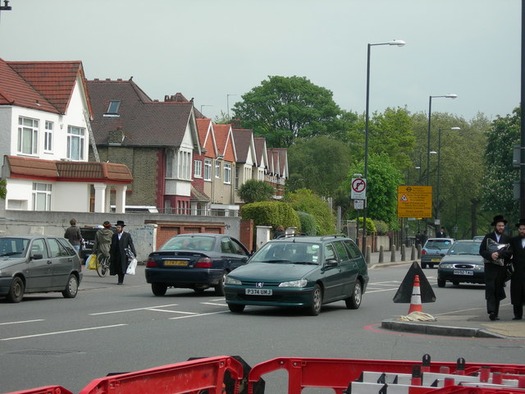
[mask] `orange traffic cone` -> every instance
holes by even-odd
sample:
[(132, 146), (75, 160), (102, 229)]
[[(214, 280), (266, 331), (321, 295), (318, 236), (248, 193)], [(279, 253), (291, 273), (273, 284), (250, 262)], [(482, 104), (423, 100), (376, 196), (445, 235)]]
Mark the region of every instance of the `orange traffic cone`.
[(412, 313), (413, 312), (422, 312), (422, 305), (421, 301), (420, 284), (419, 275), (415, 275), (414, 278), (414, 282), (411, 299), (411, 302), (408, 314)]

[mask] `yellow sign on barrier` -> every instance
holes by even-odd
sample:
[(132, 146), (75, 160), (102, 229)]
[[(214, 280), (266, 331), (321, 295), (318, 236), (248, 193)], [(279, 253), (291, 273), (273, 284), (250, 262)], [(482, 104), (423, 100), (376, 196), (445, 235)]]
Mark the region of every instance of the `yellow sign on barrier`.
[(405, 185), (401, 186), (398, 186), (398, 218), (432, 218), (432, 186), (410, 186)]

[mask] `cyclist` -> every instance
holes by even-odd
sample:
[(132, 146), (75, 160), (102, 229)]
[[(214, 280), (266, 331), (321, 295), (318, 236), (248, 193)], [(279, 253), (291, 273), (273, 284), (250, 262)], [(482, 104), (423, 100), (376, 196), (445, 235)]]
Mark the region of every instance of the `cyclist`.
[(95, 237), (93, 248), (93, 253), (97, 254), (98, 263), (101, 264), (105, 263), (106, 269), (109, 267), (109, 261), (111, 241), (113, 233), (113, 231), (111, 228), (111, 224), (108, 220), (103, 223), (103, 228), (101, 228), (96, 232)]

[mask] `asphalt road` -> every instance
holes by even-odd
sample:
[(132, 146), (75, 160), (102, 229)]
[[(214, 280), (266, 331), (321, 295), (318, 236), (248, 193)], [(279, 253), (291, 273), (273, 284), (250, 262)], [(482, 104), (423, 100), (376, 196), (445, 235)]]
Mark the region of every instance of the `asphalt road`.
[[(0, 371), (0, 393), (54, 384), (61, 385), (77, 394), (91, 380), (113, 372), (128, 372), (183, 361), (193, 357), (239, 355), (250, 365), (281, 356), (336, 358), (419, 360), (427, 352), (436, 361), (454, 361), (460, 356), (471, 362), (523, 363), (524, 339), (460, 338), (404, 333), (381, 329), (381, 321), (408, 313), (409, 304), (393, 304), (392, 299), (409, 267), (409, 263), (401, 266), (388, 266), (370, 270), (371, 280), (360, 310), (347, 310), (343, 301), (326, 306), (318, 317), (305, 316), (299, 310), (247, 307), (243, 314), (230, 314), (222, 297), (215, 296), (212, 290), (199, 295), (190, 290), (170, 289), (165, 297), (154, 297), (144, 279), (143, 266), (139, 266), (137, 276), (127, 276), (124, 286), (117, 286), (115, 277), (99, 278), (94, 271), (86, 271), (77, 299), (63, 299), (61, 294), (28, 295), (20, 304), (10, 304), (0, 299), (0, 356), (2, 360)], [(424, 270), (438, 299), (435, 303), (423, 304), (424, 311), (435, 315), (484, 307), (483, 286), (473, 286), (439, 289), (435, 284), (436, 270)], [(267, 393), (286, 393), (283, 373), (268, 377)]]

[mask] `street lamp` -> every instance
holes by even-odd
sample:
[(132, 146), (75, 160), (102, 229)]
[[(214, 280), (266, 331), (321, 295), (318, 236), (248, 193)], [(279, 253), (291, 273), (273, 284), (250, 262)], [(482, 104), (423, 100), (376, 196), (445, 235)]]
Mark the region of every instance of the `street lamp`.
[(227, 112), (228, 120), (230, 120), (230, 115), (229, 98), (231, 96), (238, 96), (238, 94), (227, 94)]
[[(367, 43), (367, 64), (366, 87), (366, 96), (365, 119), (365, 131), (364, 164), (364, 178), (366, 183), (368, 169), (368, 149), (369, 127), (369, 101), (370, 79), (370, 55), (372, 46), (381, 46), (386, 45), (402, 47), (406, 44), (404, 40), (392, 40), (392, 41), (377, 43)], [(366, 229), (367, 205), (365, 199), (365, 203), (363, 209), (363, 225), (362, 248), (363, 253), (366, 257)]]
[(456, 94), (449, 94), (445, 95), (429, 96), (429, 105), (428, 120), (427, 141), (427, 174), (426, 183), (427, 187), (429, 184), (429, 180), (430, 156), (430, 148), (431, 126), (431, 111), (432, 99), (435, 98), (447, 98), (454, 99), (458, 97)]
[[(437, 172), (437, 180), (436, 203), (436, 224), (441, 224), (440, 221), (440, 178), (441, 144), (441, 138), (442, 128), (438, 128), (438, 145)], [(461, 129), (462, 128), (455, 126), (457, 127), (451, 127), (450, 130), (454, 130), (456, 131)]]

